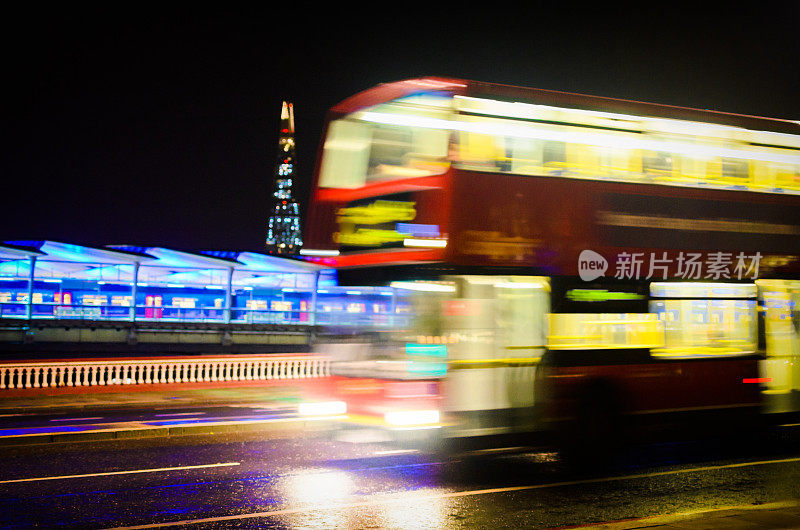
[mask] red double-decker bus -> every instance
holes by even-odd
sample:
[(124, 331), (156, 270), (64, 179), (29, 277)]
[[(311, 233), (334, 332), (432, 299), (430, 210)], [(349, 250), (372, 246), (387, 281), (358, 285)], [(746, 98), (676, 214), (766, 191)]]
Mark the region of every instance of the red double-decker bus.
[(330, 111), (316, 167), (306, 235), (307, 247), (326, 251), (329, 256), (312, 258), (337, 267), (342, 284), (391, 285), (397, 294), (390, 317), (401, 322), (368, 346), (353, 346), (334, 367), (334, 388), (352, 415), (385, 427), (408, 429), (431, 427), (456, 437), (536, 431), (544, 426), (561, 426), (575, 438), (596, 439), (625, 419), (685, 418), (689, 415), (797, 410), (800, 395), (800, 126), (797, 122), (452, 79), (426, 78), (383, 84), (345, 100)]

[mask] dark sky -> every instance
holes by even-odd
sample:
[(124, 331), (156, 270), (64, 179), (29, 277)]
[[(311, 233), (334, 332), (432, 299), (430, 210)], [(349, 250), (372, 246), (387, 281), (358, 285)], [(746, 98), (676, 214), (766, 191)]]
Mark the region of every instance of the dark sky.
[(191, 4), (169, 11), (127, 3), (128, 10), (78, 7), (5, 12), (2, 35), (5, 80), (0, 239), (51, 239), (93, 245), (127, 243), (194, 249), (262, 249), (276, 152), (281, 100), (294, 101), (301, 200), (305, 201), (326, 110), (344, 98), (378, 83), (425, 75), (445, 76), (800, 120), (799, 3), (757, 3), (735, 8), (733, 3), (665, 3), (643, 10), (641, 2), (587, 10), (572, 2), (527, 2), (524, 9), (496, 2), (477, 9), (464, 2), (436, 11), (426, 3), (337, 4), (337, 11), (309, 7), (282, 12), (274, 2), (262, 11), (203, 11)]

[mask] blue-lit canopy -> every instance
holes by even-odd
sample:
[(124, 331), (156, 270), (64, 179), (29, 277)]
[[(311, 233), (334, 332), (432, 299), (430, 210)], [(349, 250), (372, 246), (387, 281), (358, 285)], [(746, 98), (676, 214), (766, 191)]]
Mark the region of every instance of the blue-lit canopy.
[(114, 246), (98, 248), (51, 241), (15, 241), (0, 243), (0, 318), (150, 321), (215, 322), (245, 324), (341, 325), (347, 322), (354, 324), (367, 321), (375, 315), (379, 322), (387, 323), (395, 316), (393, 289), (373, 287), (353, 288), (336, 286), (336, 269), (303, 261), (252, 252), (211, 251), (195, 253), (159, 247)]
[(151, 257), (130, 253), (50, 241), (7, 241), (0, 249), (0, 276), (27, 277), (30, 273), (31, 257), (37, 257), (35, 268), (37, 277), (54, 278), (95, 279), (110, 279), (131, 281), (133, 276), (133, 265)]
[[(310, 275), (329, 268), (310, 263), (249, 252), (216, 252), (192, 253), (159, 247), (112, 246), (105, 248), (97, 248), (51, 241), (8, 241), (0, 246), (0, 277), (29, 277), (32, 257), (36, 257), (35, 274), (37, 278), (97, 280), (133, 282), (135, 264), (139, 266), (138, 281), (180, 285), (227, 286), (229, 274), (233, 273), (233, 284), (270, 287), (297, 286), (296, 275)], [(309, 288), (314, 281), (304, 281)]]

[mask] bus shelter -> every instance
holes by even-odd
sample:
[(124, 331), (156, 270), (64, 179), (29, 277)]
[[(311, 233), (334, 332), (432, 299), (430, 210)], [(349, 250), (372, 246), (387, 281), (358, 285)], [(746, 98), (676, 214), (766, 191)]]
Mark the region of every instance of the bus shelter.
[(9, 241), (0, 244), (0, 317), (23, 319), (73, 319), (98, 320), (275, 323), (313, 324), (317, 291), (336, 287), (336, 270), (324, 266), (251, 252), (231, 252), (213, 251), (194, 253), (159, 247), (116, 246), (97, 248), (52, 241)]

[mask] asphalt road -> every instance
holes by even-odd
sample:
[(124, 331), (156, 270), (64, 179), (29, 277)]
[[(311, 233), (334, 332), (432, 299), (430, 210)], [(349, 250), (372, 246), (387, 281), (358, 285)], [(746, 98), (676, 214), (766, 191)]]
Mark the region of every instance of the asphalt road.
[(34, 527), (96, 528), (176, 526), (198, 528), (523, 528), (544, 528), (586, 524), (666, 514), (800, 499), (800, 433), (796, 427), (779, 428), (744, 446), (733, 447), (729, 440), (714, 439), (654, 445), (630, 451), (621, 467), (598, 474), (565, 466), (554, 453), (519, 450), (495, 455), (437, 455), (409, 451), (390, 444), (340, 442), (328, 431), (308, 433), (299, 422), (293, 430), (257, 433), (35, 445), (5, 448), (0, 456), (0, 525), (4, 528)]

